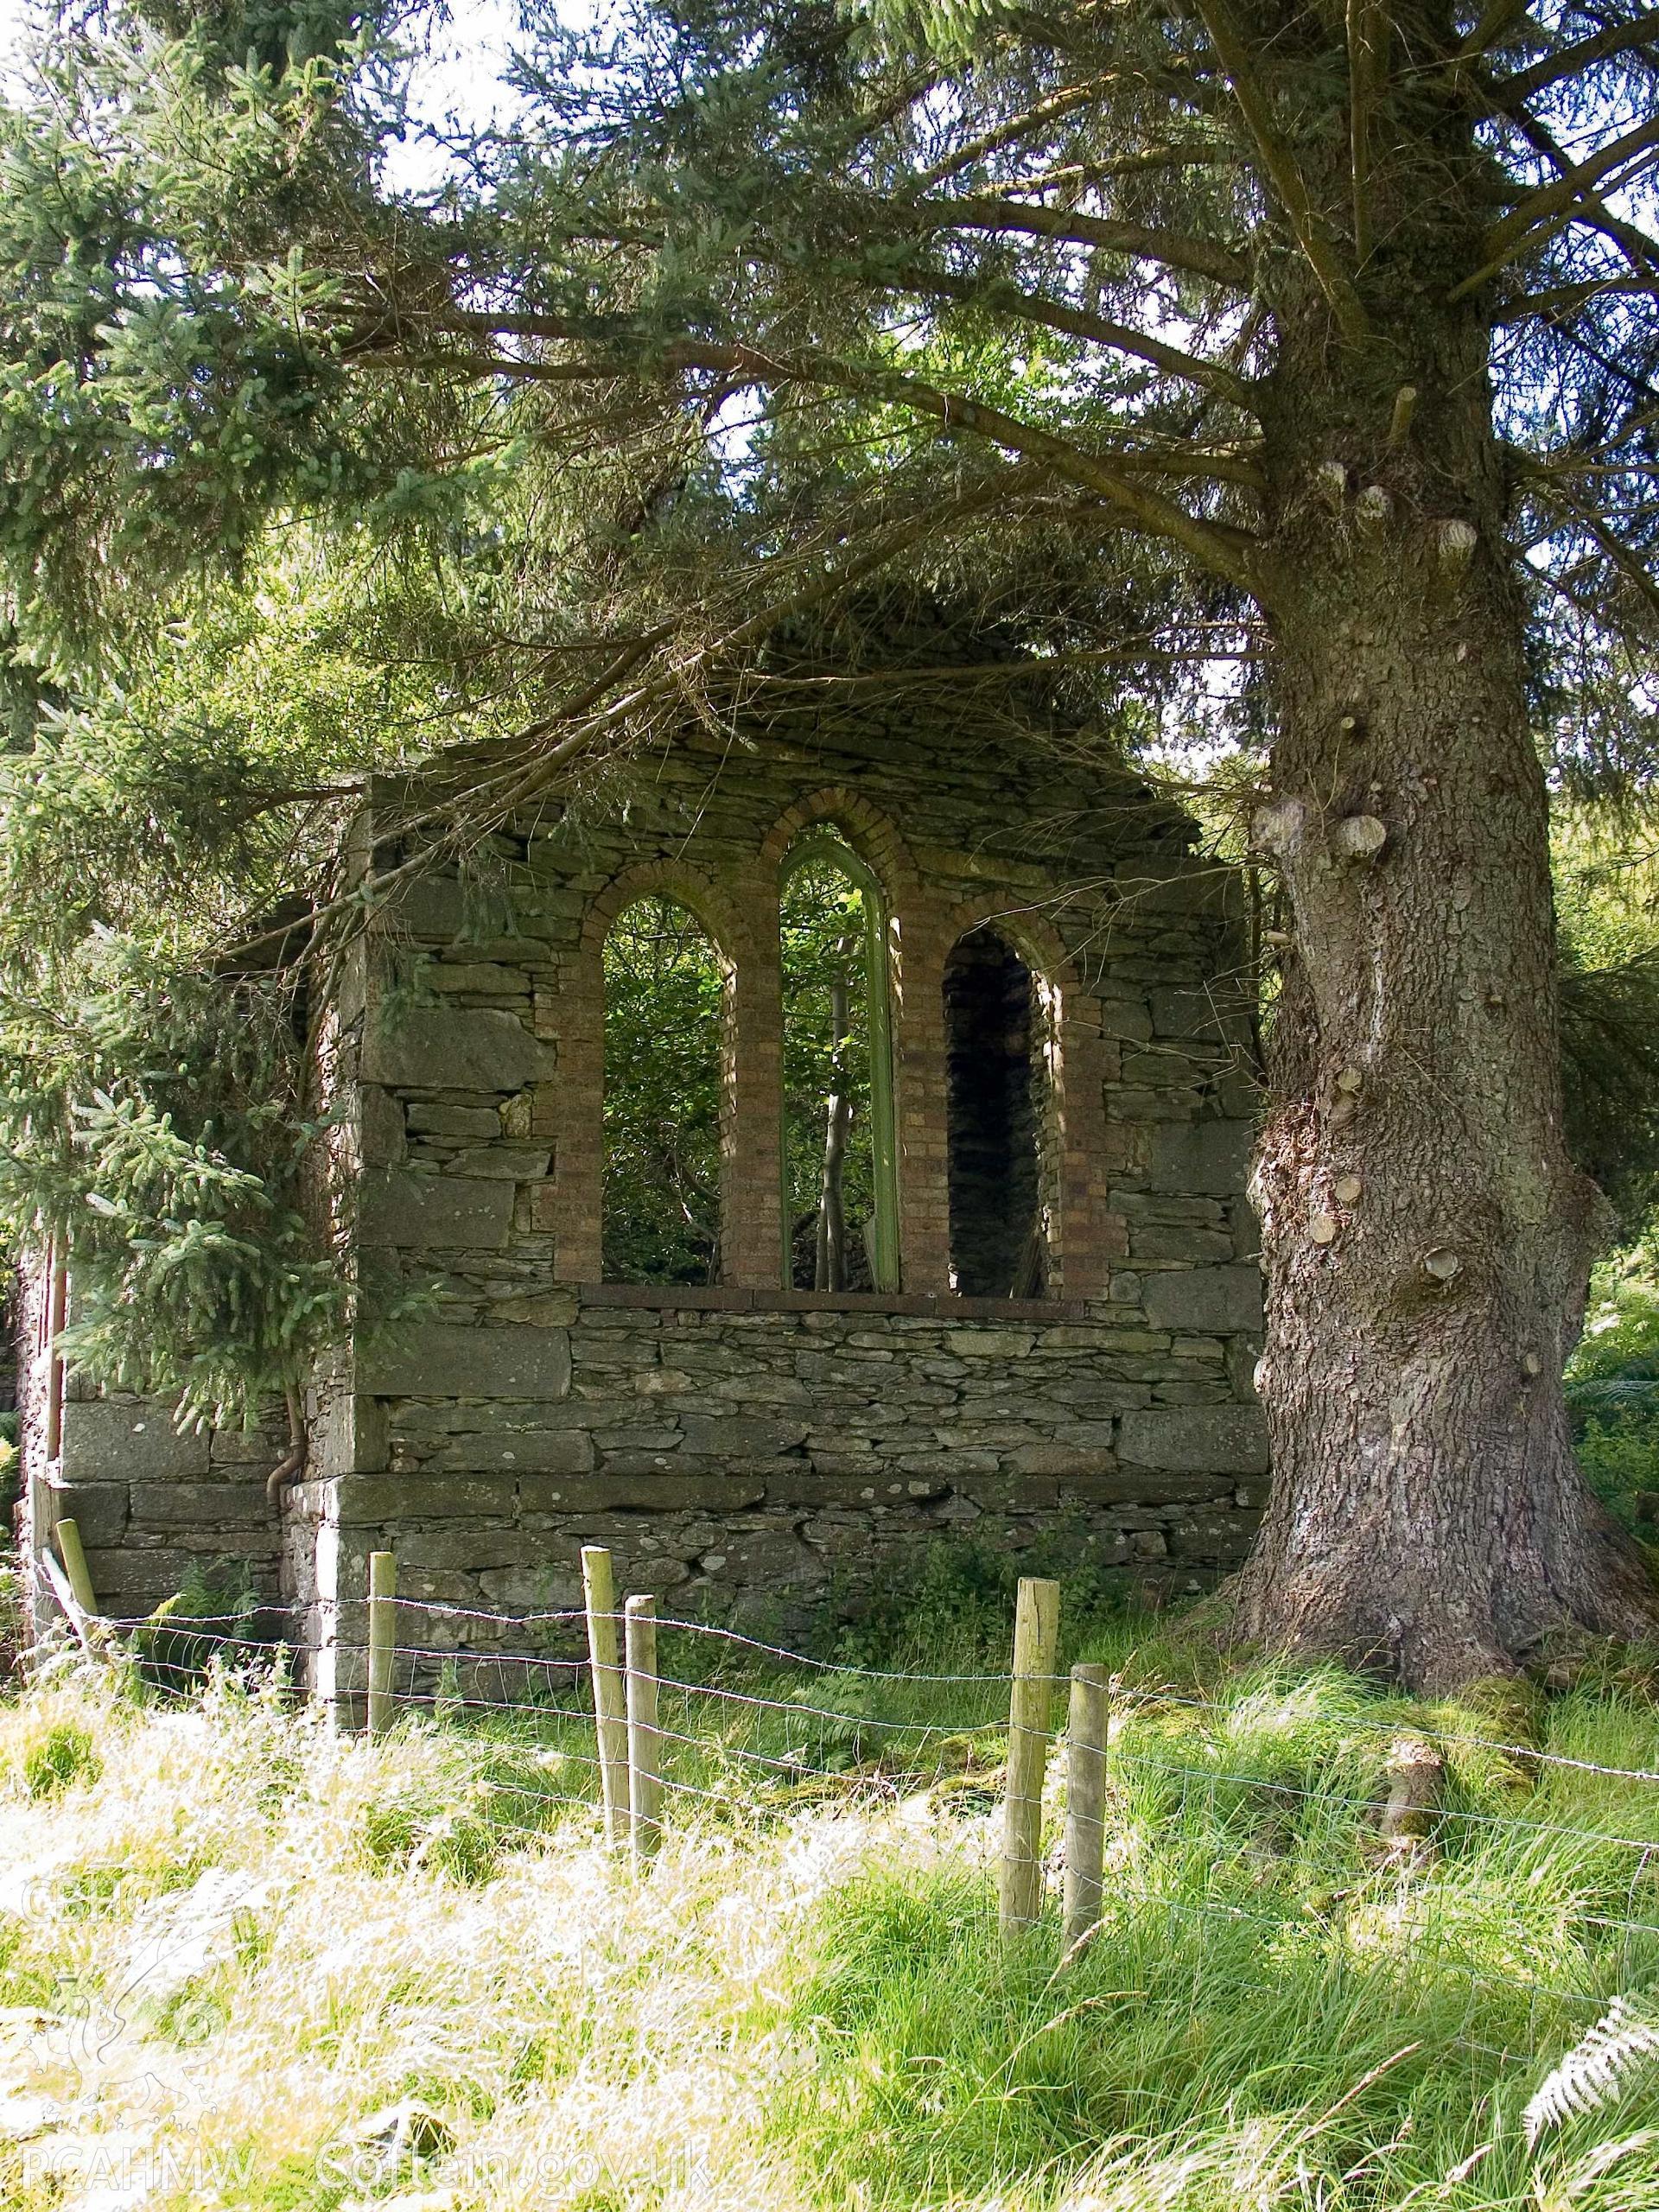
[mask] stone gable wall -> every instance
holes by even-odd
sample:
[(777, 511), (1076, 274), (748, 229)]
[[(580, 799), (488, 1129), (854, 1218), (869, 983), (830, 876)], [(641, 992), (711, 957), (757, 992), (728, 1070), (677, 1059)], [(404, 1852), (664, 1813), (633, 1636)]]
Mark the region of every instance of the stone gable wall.
[[(873, 1571), (963, 1532), (1019, 1554), (1057, 1537), (1127, 1586), (1204, 1587), (1243, 1555), (1260, 1508), (1266, 1447), (1250, 1386), (1261, 1299), (1252, 1220), (1243, 1197), (1249, 1096), (1238, 1074), (1237, 938), (1224, 880), (1191, 859), (1179, 819), (1130, 787), (1086, 785), (1034, 749), (951, 747), (947, 737), (843, 726), (741, 752), (695, 739), (632, 772), (625, 810), (602, 798), (499, 842), (495, 903), (439, 872), (416, 880), (390, 916), (364, 994), (358, 1103), (366, 1174), (365, 1243), (438, 1296), (432, 1317), (360, 1351), (335, 1382), (330, 1446), (289, 1511), (296, 1579), (326, 1557), (316, 1630), (323, 1648), (350, 1616), (371, 1548), (394, 1548), (404, 1593), (427, 1605), (430, 1647), (480, 1647), (529, 1631), (475, 1617), (558, 1611), (576, 1600), (582, 1544), (607, 1542), (625, 1583), (695, 1611), (803, 1622), (830, 1600), (852, 1612)], [(832, 1299), (785, 1287), (780, 1257), (779, 868), (797, 834), (832, 821), (879, 879), (889, 914), (903, 1291)], [(604, 934), (629, 899), (655, 890), (691, 907), (727, 966), (722, 1285), (708, 1291), (657, 1291), (600, 1283)], [(944, 971), (957, 938), (988, 918), (1014, 943), (1058, 1005), (1052, 1296), (1027, 1304), (957, 1299), (949, 1292)], [(426, 998), (385, 1023), (376, 1008), (384, 978), (416, 977)]]
[[(556, 1611), (575, 1599), (581, 1545), (609, 1543), (623, 1580), (676, 1608), (801, 1624), (828, 1602), (853, 1613), (873, 1573), (963, 1533), (1020, 1554), (1057, 1541), (1128, 1587), (1203, 1588), (1243, 1556), (1261, 1506), (1266, 1445), (1249, 1385), (1260, 1316), (1253, 1223), (1243, 1196), (1250, 1093), (1239, 1074), (1238, 939), (1225, 879), (1192, 859), (1180, 818), (1123, 779), (1079, 774), (1042, 749), (888, 718), (794, 722), (751, 745), (696, 733), (619, 780), (498, 836), (482, 889), (439, 866), (410, 880), (346, 969), (327, 1045), (337, 1183), (360, 1184), (355, 1228), (364, 1261), (431, 1294), (420, 1319), (340, 1351), (309, 1391), (308, 1474), (274, 1511), (263, 1491), (284, 1437), (173, 1439), (166, 1409), (68, 1392), (61, 1459), (30, 1465), (36, 1542), (64, 1510), (81, 1519), (104, 1602), (137, 1614), (170, 1593), (192, 1558), (239, 1558), (301, 1609), (316, 1686), (350, 1694), (369, 1551), (391, 1546), (405, 1596), (442, 1610), (414, 1618), (432, 1650), (519, 1641), (542, 1629), (485, 1617)], [(778, 872), (795, 836), (831, 821), (880, 880), (888, 912), (903, 1289), (892, 1296), (824, 1298), (782, 1283)], [(604, 934), (623, 905), (645, 890), (682, 899), (712, 936), (728, 969), (722, 1135), (725, 1282), (709, 1291), (653, 1292), (600, 1282)], [(988, 919), (1040, 977), (1058, 1046), (1049, 1109), (1052, 1296), (1026, 1304), (950, 1294), (944, 970), (958, 937)]]

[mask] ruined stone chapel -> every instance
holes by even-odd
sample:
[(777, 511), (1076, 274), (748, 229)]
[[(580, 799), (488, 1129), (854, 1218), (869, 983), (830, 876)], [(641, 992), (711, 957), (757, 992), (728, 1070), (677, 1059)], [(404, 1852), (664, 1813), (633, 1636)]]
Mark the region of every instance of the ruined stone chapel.
[[(327, 1683), (373, 1548), (395, 1549), (401, 1593), (435, 1606), (423, 1630), (435, 1644), (485, 1650), (577, 1596), (581, 1546), (608, 1544), (628, 1587), (658, 1592), (666, 1609), (782, 1624), (829, 1605), (855, 1612), (861, 1589), (953, 1535), (1090, 1562), (1128, 1588), (1201, 1588), (1243, 1556), (1262, 1506), (1267, 1448), (1251, 1387), (1261, 1294), (1244, 1178), (1251, 1107), (1236, 890), (1179, 810), (1057, 732), (1042, 703), (963, 717), (943, 691), (829, 683), (719, 726), (699, 719), (577, 794), (545, 793), (492, 841), (492, 880), (480, 893), (444, 861), (404, 873), (345, 968), (329, 1024), (335, 1122), (359, 1257), (425, 1294), (412, 1319), (337, 1347), (308, 1389), (304, 1465), (268, 1499), (287, 1433), (176, 1435), (168, 1405), (94, 1391), (56, 1357), (64, 1284), (40, 1283), (24, 1372), (27, 1541), (40, 1550), (60, 1516), (78, 1521), (101, 1608), (135, 1618), (171, 1594), (194, 1562), (228, 1561), (288, 1603), (312, 1681)], [(632, 1071), (607, 1046), (607, 942), (643, 901), (681, 917), (714, 964), (717, 1064), (704, 1280), (645, 1281), (608, 1252), (607, 1101)], [(867, 1083), (863, 1211), (843, 1288), (812, 1287), (789, 1199), (784, 913), (798, 870), (842, 880), (855, 924)]]

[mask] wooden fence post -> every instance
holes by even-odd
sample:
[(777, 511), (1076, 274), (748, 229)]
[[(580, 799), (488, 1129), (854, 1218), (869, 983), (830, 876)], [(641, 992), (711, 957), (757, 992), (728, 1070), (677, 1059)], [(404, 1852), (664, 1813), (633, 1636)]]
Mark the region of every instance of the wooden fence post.
[(105, 1633), (97, 1618), (96, 1600), (77, 1524), (70, 1518), (58, 1523), (54, 1531), (61, 1564), (48, 1548), (38, 1555), (39, 1570), (51, 1589), (86, 1656), (93, 1658), (109, 1657)]
[(393, 1716), (392, 1681), (396, 1627), (395, 1612), (396, 1560), (390, 1550), (378, 1550), (369, 1554), (367, 1620), (367, 1730), (372, 1738), (382, 1735), (390, 1728)]
[(1036, 1922), (1040, 1915), (1043, 1885), (1041, 1852), (1042, 1797), (1058, 1642), (1059, 1587), (1055, 1581), (1025, 1578), (1019, 1581), (1013, 1660), (1003, 1835), (999, 1871), (999, 1923), (1005, 1939)]
[(634, 1859), (639, 1863), (652, 1855), (662, 1838), (662, 1741), (658, 1730), (656, 1600), (649, 1595), (629, 1596), (625, 1605), (629, 1814), (630, 1845)]
[(90, 1619), (98, 1616), (98, 1605), (82, 1541), (76, 1520), (67, 1517), (57, 1523), (54, 1533), (60, 1559), (73, 1596), (81, 1612)]
[(1103, 1667), (1081, 1664), (1071, 1669), (1067, 1730), (1067, 1800), (1064, 1850), (1065, 1863), (1062, 1959), (1068, 1957), (1098, 1921), (1103, 1890), (1103, 1874), (1107, 1746), (1109, 1707), (1109, 1678)]
[(625, 1682), (620, 1662), (614, 1580), (611, 1553), (603, 1547), (583, 1547), (582, 1560), (605, 1829), (608, 1844), (619, 1847), (626, 1838), (628, 1819), (628, 1746)]

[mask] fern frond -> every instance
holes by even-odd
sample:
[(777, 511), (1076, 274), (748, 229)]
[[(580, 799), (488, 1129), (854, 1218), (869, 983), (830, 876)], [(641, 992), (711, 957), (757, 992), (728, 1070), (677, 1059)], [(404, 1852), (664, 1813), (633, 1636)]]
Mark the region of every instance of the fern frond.
[(1635, 2072), (1659, 2057), (1659, 2018), (1656, 2018), (1649, 2000), (1617, 1997), (1608, 2011), (1548, 2075), (1523, 2110), (1522, 2121), (1527, 2145), (1532, 2149), (1545, 2128), (1560, 2125), (1570, 2118), (1604, 2110), (1624, 2094)]

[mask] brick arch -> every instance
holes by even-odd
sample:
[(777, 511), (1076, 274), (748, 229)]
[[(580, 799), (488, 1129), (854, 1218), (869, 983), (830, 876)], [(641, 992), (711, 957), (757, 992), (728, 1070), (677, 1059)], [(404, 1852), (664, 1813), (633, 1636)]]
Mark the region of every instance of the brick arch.
[(842, 830), (851, 848), (877, 877), (890, 906), (914, 894), (919, 880), (905, 838), (890, 818), (855, 791), (846, 786), (830, 785), (807, 795), (784, 811), (763, 841), (759, 857), (763, 868), (776, 872), (800, 833), (818, 823), (828, 823)]
[(948, 916), (949, 949), (962, 937), (981, 928), (991, 929), (1006, 938), (1034, 972), (1057, 990), (1090, 998), (1072, 957), (1052, 924), (1039, 912), (1027, 909), (1010, 909), (981, 901), (968, 901), (950, 910)]
[(768, 1135), (744, 1109), (752, 1041), (757, 1031), (756, 1001), (765, 999), (766, 963), (757, 956), (756, 933), (740, 901), (707, 874), (680, 860), (637, 863), (619, 874), (589, 902), (578, 945), (562, 973), (556, 1002), (557, 1046), (553, 1221), (555, 1273), (563, 1281), (595, 1282), (602, 1276), (604, 1035), (604, 946), (617, 916), (642, 898), (663, 897), (684, 906), (707, 936), (721, 968), (725, 981), (721, 1060), (721, 1280), (751, 1286), (776, 1262), (775, 1209), (753, 1203), (758, 1178), (747, 1154), (767, 1148)]
[(602, 958), (604, 942), (613, 922), (626, 907), (643, 898), (660, 895), (685, 906), (706, 933), (724, 965), (732, 969), (753, 955), (754, 948), (740, 908), (716, 883), (696, 868), (676, 859), (640, 863), (621, 872), (591, 901), (583, 922), (579, 956), (583, 961)]
[(941, 1077), (944, 1080), (943, 996), (944, 972), (950, 951), (963, 937), (982, 928), (996, 931), (1014, 948), (1049, 995), (1049, 1057), (1044, 1168), (1050, 1221), (1051, 1293), (1072, 1297), (1103, 1296), (1108, 1292), (1111, 1259), (1123, 1249), (1122, 1224), (1112, 1211), (1106, 1130), (1104, 1086), (1109, 1070), (1099, 998), (1083, 982), (1077, 964), (1052, 922), (1041, 914), (977, 899), (950, 908), (938, 943), (937, 972), (929, 977), (929, 990), (940, 1000)]

